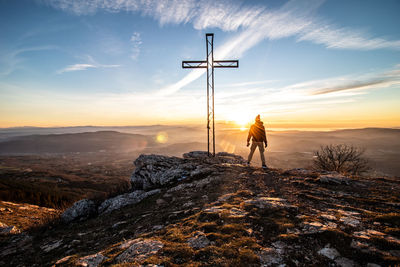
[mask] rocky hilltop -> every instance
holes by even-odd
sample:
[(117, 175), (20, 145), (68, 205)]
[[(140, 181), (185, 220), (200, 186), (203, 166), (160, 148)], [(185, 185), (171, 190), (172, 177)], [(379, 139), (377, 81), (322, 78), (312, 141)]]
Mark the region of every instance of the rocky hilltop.
[(346, 177), (335, 173), (327, 173), (301, 169), (283, 171), (274, 169), (264, 170), (246, 165), (240, 156), (221, 152), (214, 158), (208, 158), (205, 152), (189, 152), (181, 158), (156, 155), (142, 155), (134, 161), (136, 168), (131, 178), (132, 187), (128, 192), (102, 201), (85, 199), (76, 203), (62, 214), (59, 221), (37, 229), (20, 233), (8, 233), (1, 237), (0, 252), (0, 265), (19, 266), (101, 266), (105, 265), (134, 266), (334, 266), (384, 266), (400, 264), (400, 181), (395, 178)]

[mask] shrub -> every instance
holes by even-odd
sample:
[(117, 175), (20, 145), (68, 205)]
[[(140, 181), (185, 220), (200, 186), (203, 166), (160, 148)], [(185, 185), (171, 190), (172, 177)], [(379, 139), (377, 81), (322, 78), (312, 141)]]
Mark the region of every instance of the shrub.
[(356, 147), (343, 144), (333, 145), (321, 146), (320, 150), (314, 152), (314, 167), (319, 170), (334, 171), (343, 173), (354, 174), (359, 174), (369, 170), (369, 163), (364, 157), (363, 159), (364, 150)]

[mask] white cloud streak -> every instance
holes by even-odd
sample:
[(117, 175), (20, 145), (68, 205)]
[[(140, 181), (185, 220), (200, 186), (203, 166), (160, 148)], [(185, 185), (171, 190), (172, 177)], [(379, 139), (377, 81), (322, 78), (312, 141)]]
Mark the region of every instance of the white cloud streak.
[(120, 67), (120, 65), (109, 65), (99, 64), (93, 63), (95, 64), (79, 63), (81, 64), (77, 64), (69, 65), (62, 69), (58, 71), (57, 70), (57, 74), (61, 74), (67, 72), (79, 71), (86, 70), (92, 68), (113, 68)]
[[(360, 50), (391, 49), (400, 50), (400, 40), (389, 40), (379, 37), (371, 37), (356, 29), (346, 28), (329, 23), (316, 15), (318, 8), (323, 4), (323, 0), (300, 1), (294, 0), (289, 1), (277, 9), (271, 9), (264, 5), (249, 5), (245, 2), (220, 0), (121, 0), (117, 1), (109, 0), (90, 0), (86, 1), (74, 0), (43, 0), (53, 7), (80, 15), (91, 14), (101, 10), (109, 12), (116, 12), (125, 11), (138, 13), (155, 18), (161, 25), (168, 24), (184, 24), (191, 23), (195, 29), (200, 30), (211, 28), (219, 28), (224, 31), (236, 31), (235, 35), (229, 40), (216, 49), (215, 56), (219, 59), (230, 57), (239, 57), (249, 49), (266, 39), (272, 40), (290, 37), (294, 37), (298, 41), (308, 41), (319, 44), (331, 49), (351, 49)], [(179, 81), (161, 90), (159, 94), (175, 93), (185, 86), (200, 77), (204, 71), (194, 70)]]
[(141, 47), (142, 42), (141, 37), (139, 32), (134, 32), (131, 37), (130, 40), (132, 44), (131, 54), (131, 58), (134, 60), (136, 60), (138, 57), (140, 53)]

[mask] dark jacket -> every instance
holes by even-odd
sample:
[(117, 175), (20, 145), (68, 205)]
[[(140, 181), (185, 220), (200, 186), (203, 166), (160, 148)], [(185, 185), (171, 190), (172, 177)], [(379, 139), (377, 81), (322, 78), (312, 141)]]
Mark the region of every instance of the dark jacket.
[(252, 137), (252, 139), (253, 142), (263, 142), (267, 145), (267, 141), (265, 129), (263, 125), (263, 122), (259, 121), (258, 120), (255, 124), (251, 125), (248, 136), (247, 141), (248, 143)]

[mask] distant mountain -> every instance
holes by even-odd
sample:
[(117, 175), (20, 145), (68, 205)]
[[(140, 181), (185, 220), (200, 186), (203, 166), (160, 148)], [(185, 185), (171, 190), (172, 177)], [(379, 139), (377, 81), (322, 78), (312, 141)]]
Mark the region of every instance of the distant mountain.
[(34, 153), (58, 153), (81, 152), (101, 152), (112, 151), (125, 152), (139, 150), (155, 144), (152, 137), (143, 135), (122, 133), (114, 131), (98, 131), (96, 132), (89, 132), (69, 134), (32, 135), (16, 137), (0, 142), (0, 154)]

